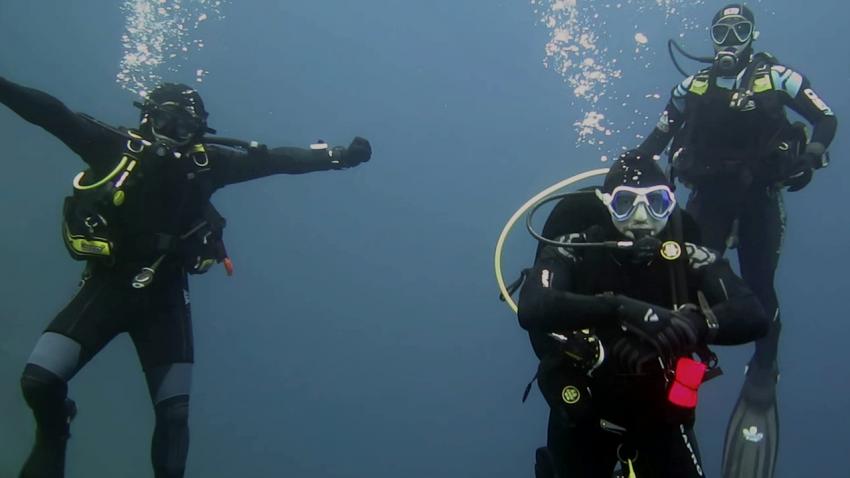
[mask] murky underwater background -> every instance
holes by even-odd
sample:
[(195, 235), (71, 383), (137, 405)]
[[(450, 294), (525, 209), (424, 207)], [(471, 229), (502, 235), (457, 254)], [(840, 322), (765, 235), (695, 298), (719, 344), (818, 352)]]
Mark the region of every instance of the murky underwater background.
[[(694, 53), (709, 54), (707, 23), (724, 1), (592, 0), (268, 1), (165, 0), (37, 2), (0, 2), (0, 76), (54, 94), (70, 107), (114, 124), (135, 125), (138, 93), (161, 79), (195, 84), (206, 101), (211, 125), (222, 135), (302, 147), (319, 138), (345, 146), (355, 134), (373, 141), (373, 161), (354, 170), (268, 178), (227, 188), (213, 198), (229, 222), (225, 235), (237, 274), (228, 280), (220, 268), (191, 281), (196, 351), (191, 416), (192, 441), (187, 476), (404, 477), (532, 477), (533, 450), (545, 442), (545, 403), (536, 391), (524, 406), (519, 398), (536, 365), (525, 335), (499, 300), (492, 271), (492, 249), (505, 220), (530, 196), (567, 175), (606, 165), (601, 161), (638, 143), (649, 132), (679, 76), (666, 56), (666, 38), (677, 37)], [(847, 319), (848, 220), (845, 189), (850, 185), (843, 112), (850, 111), (850, 60), (842, 37), (850, 8), (842, 0), (796, 1), (751, 2), (762, 35), (756, 45), (806, 74), (843, 123), (831, 150), (833, 162), (805, 191), (785, 195), (789, 221), (777, 283), (784, 315), (779, 394), (782, 436), (778, 477), (845, 476), (850, 418)], [(15, 476), (31, 444), (34, 425), (18, 389), (19, 374), (42, 329), (74, 292), (82, 265), (69, 260), (59, 237), (61, 202), (82, 162), (53, 137), (0, 107), (4, 186), (0, 193), (2, 269), (0, 289), (0, 477)], [(71, 383), (71, 394), (80, 408), (69, 447), (68, 477), (150, 477), (149, 442), (154, 418), (132, 344), (122, 335), (93, 360)], [(697, 431), (708, 476), (718, 476), (723, 434), (752, 347), (719, 349), (726, 376), (703, 387)], [(509, 276), (530, 262), (534, 244), (520, 229), (507, 244), (505, 269)]]

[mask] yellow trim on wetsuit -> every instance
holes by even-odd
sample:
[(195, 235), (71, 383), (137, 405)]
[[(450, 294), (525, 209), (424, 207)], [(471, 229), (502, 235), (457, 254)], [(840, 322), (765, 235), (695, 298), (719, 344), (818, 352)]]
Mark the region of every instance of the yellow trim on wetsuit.
[(130, 159), (127, 155), (123, 155), (119, 163), (114, 170), (98, 181), (89, 185), (82, 185), (81, 181), (85, 175), (85, 171), (79, 173), (73, 180), (73, 187), (78, 190), (83, 191), (95, 189), (105, 184), (119, 174), (124, 168)]
[(84, 236), (72, 235), (65, 223), (64, 228), (66, 242), (70, 248), (78, 254), (85, 256), (99, 256), (108, 257), (112, 255), (111, 244), (108, 240), (101, 238), (86, 239)]
[[(138, 160), (129, 153), (125, 153), (121, 158), (118, 165), (108, 174), (103, 178), (90, 185), (82, 185), (81, 182), (85, 174), (85, 171), (79, 173), (73, 180), (73, 187), (78, 190), (85, 191), (95, 189), (102, 186), (118, 175), (131, 160)], [(130, 140), (127, 141), (127, 150), (133, 153), (139, 153), (143, 151), (145, 147), (149, 145), (141, 135), (131, 130), (126, 132), (132, 137), (135, 138), (142, 144), (137, 148), (133, 148)]]
[(767, 73), (755, 79), (753, 85), (753, 93), (760, 93), (772, 90), (773, 86), (770, 76), (769, 70)]
[(700, 96), (706, 93), (708, 89), (709, 85), (709, 79), (707, 78), (695, 77), (692, 82), (690, 86), (688, 91), (692, 93)]

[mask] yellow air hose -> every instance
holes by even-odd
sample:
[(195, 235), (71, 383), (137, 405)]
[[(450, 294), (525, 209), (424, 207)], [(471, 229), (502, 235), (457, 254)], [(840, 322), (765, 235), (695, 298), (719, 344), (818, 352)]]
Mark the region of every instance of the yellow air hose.
[(530, 199), (524, 204), (513, 214), (504, 227), (498, 239), (495, 249), (495, 255), (494, 259), (496, 279), (501, 293), (505, 300), (505, 303), (511, 308), (514, 313), (518, 312), (518, 307), (508, 292), (504, 279), (501, 266), (503, 249), (506, 240), (516, 223), (524, 214), (540, 201), (544, 199), (548, 196), (561, 189), (586, 179), (607, 174), (609, 168), (601, 168), (584, 172), (563, 180), (545, 189)]
[(74, 178), (73, 183), (74, 188), (83, 191), (98, 188), (116, 176), (124, 169), (129, 160), (128, 156), (124, 154), (115, 169), (114, 169), (102, 179), (90, 185), (83, 185), (82, 182), (85, 172), (81, 172)]

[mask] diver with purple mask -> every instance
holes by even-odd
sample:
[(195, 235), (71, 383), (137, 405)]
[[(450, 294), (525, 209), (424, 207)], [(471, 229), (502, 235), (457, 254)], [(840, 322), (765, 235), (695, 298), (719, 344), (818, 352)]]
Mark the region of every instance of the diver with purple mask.
[[(631, 150), (613, 162), (601, 188), (553, 196), (537, 204), (528, 217), (529, 230), (541, 243), (533, 268), (528, 271), (519, 296), (517, 313), (521, 327), (527, 331), (540, 364), (535, 378), (550, 409), (546, 445), (536, 451), (535, 477), (540, 478), (587, 478), (610, 477), (617, 466), (628, 476), (663, 478), (703, 477), (704, 473), (693, 428), (699, 384), (720, 373), (709, 345), (731, 345), (749, 342), (765, 335), (769, 321), (754, 294), (719, 255), (700, 244), (695, 224), (680, 209), (670, 181), (652, 158)], [(540, 235), (532, 229), (532, 216), (540, 206), (560, 198)]]

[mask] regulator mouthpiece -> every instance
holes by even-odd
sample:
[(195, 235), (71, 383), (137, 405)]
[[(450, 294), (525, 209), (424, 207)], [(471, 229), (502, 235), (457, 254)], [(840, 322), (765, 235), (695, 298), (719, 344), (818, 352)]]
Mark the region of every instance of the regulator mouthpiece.
[(734, 51), (724, 50), (716, 54), (714, 62), (715, 69), (722, 75), (730, 75), (736, 72), (738, 65), (738, 58)]

